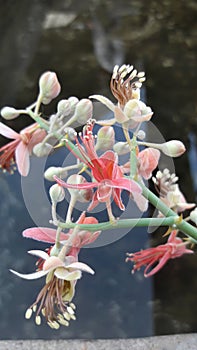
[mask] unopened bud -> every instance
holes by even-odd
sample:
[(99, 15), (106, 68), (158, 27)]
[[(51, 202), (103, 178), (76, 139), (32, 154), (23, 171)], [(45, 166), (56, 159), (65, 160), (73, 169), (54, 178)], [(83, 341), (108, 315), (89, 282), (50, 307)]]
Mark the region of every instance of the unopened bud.
[(53, 166), (51, 167), (50, 167), (45, 171), (44, 175), (45, 179), (47, 179), (49, 181), (54, 181), (54, 175), (55, 175), (61, 178), (65, 178), (67, 176), (67, 172), (66, 168), (59, 167), (55, 167)]
[(33, 151), (34, 154), (38, 157), (42, 157), (46, 156), (53, 150), (53, 146), (47, 143), (38, 143), (38, 144), (34, 146)]
[(137, 138), (141, 140), (144, 140), (146, 136), (146, 134), (143, 130), (139, 130), (137, 133)]
[(68, 98), (68, 102), (69, 100), (71, 111), (70, 109), (70, 114), (73, 114), (75, 110), (76, 106), (79, 101), (79, 99), (77, 97), (73, 96), (72, 96)]
[(42, 103), (44, 104), (48, 104), (50, 103), (52, 99), (56, 98), (60, 92), (61, 88), (61, 87), (58, 81), (56, 73), (48, 71), (48, 72), (43, 73), (40, 78), (39, 81), (40, 94), (42, 98)]
[(170, 141), (169, 141), (160, 145), (160, 150), (166, 155), (172, 157), (178, 157), (182, 155), (185, 151), (186, 150), (184, 145), (181, 141), (177, 140), (172, 140)]
[(52, 202), (56, 203), (60, 202), (65, 198), (65, 194), (64, 190), (60, 185), (56, 184), (55, 184), (51, 186), (49, 192), (50, 197)]
[(97, 137), (96, 148), (100, 150), (105, 151), (111, 149), (112, 149), (113, 146), (115, 141), (115, 135), (113, 127), (109, 126), (104, 126), (100, 128), (97, 134)]
[(92, 116), (93, 110), (93, 106), (92, 102), (88, 99), (81, 99), (76, 106), (75, 113), (75, 115), (74, 116), (76, 121), (81, 124), (85, 124)]
[(190, 214), (190, 218), (197, 226), (197, 208), (195, 208)]
[[(75, 196), (75, 197), (78, 201), (83, 203), (84, 202), (90, 201), (92, 198), (92, 189), (87, 189), (81, 190), (83, 189), (78, 189), (68, 188), (68, 192), (69, 191), (71, 196)], [(67, 184), (81, 184), (86, 182), (86, 180), (82, 175), (76, 174), (72, 174), (67, 180)]]
[(125, 142), (118, 142), (113, 146), (113, 150), (119, 155), (122, 155), (127, 154), (130, 150), (129, 145)]
[(60, 100), (57, 106), (57, 109), (58, 115), (64, 116), (68, 116), (70, 114), (71, 110), (71, 105), (70, 101), (66, 100), (68, 99), (62, 99), (64, 100)]
[(64, 130), (65, 133), (69, 140), (74, 141), (76, 138), (77, 133), (76, 132), (74, 128), (70, 127), (66, 127)]
[(3, 118), (7, 120), (11, 120), (17, 118), (19, 115), (18, 111), (15, 108), (6, 106), (7, 107), (3, 107), (1, 110), (1, 114)]

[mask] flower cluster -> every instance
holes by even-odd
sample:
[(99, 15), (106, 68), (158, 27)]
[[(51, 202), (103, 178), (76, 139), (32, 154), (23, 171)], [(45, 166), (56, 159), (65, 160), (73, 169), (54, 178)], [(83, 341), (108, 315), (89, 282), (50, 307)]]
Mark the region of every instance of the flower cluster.
[[(36, 102), (25, 109), (18, 110), (13, 107), (4, 107), (1, 111), (2, 117), (6, 120), (14, 119), (24, 113), (33, 119), (33, 124), (18, 133), (0, 122), (0, 134), (13, 140), (0, 148), (0, 167), (5, 171), (12, 173), (17, 168), (21, 176), (27, 176), (30, 168), (30, 159), (32, 155), (39, 157), (49, 155), (53, 149), (64, 147), (75, 156), (73, 164), (65, 167), (53, 166), (47, 169), (44, 174), (45, 179), (53, 183), (49, 191), (51, 203), (51, 223), (54, 227), (34, 227), (23, 230), (23, 236), (49, 244), (47, 251), (33, 250), (27, 252), (38, 257), (36, 271), (29, 274), (23, 274), (11, 269), (12, 273), (27, 280), (45, 277), (45, 283), (32, 305), (27, 309), (25, 316), (28, 320), (35, 312), (35, 323), (41, 325), (41, 318), (45, 317), (47, 323), (51, 328), (58, 329), (60, 325), (69, 326), (69, 321), (75, 319), (75, 305), (73, 301), (77, 282), (82, 276), (82, 271), (94, 275), (94, 270), (85, 263), (79, 261), (79, 255), (82, 248), (97, 240), (101, 232), (108, 228), (117, 229), (125, 226), (132, 227), (133, 219), (129, 219), (126, 223), (118, 217), (114, 207), (124, 212), (125, 206), (122, 194), (123, 190), (143, 214), (150, 203), (158, 209), (156, 223), (168, 226), (169, 237), (165, 244), (128, 254), (126, 260), (134, 264), (132, 273), (144, 266), (144, 276), (149, 277), (158, 272), (169, 260), (194, 252), (186, 246), (197, 242), (197, 219), (196, 204), (187, 202), (177, 183), (178, 177), (167, 169), (159, 170), (154, 177), (153, 172), (158, 168), (161, 154), (171, 157), (177, 157), (185, 153), (185, 147), (180, 140), (171, 140), (160, 144), (147, 141), (145, 132), (141, 125), (152, 118), (153, 110), (140, 99), (140, 90), (145, 78), (145, 72), (139, 72), (130, 65), (115, 66), (110, 83), (111, 92), (116, 101), (114, 102), (104, 96), (96, 94), (80, 100), (74, 96), (58, 101), (56, 113), (44, 118), (40, 112), (40, 107), (49, 103), (60, 94), (61, 87), (55, 72), (45, 72), (39, 79), (39, 92)], [(96, 100), (105, 105), (113, 113), (110, 119), (96, 120), (92, 100)], [(65, 214), (65, 220), (59, 219), (57, 211), (58, 203), (64, 201), (66, 190), (70, 193), (70, 199)], [(91, 211), (101, 203), (104, 204), (109, 221), (105, 222), (92, 216)], [(76, 202), (85, 202), (86, 208), (74, 223), (73, 219)], [(147, 181), (153, 181), (158, 197), (147, 188)], [(116, 126), (122, 129), (123, 140), (116, 141)], [(83, 125), (82, 132), (77, 133), (75, 128)], [(152, 218), (146, 218), (146, 225), (152, 224)], [(187, 217), (183, 218), (184, 212), (193, 209)], [(138, 224), (144, 226), (143, 218), (138, 219)], [(69, 229), (65, 234), (64, 229)]]

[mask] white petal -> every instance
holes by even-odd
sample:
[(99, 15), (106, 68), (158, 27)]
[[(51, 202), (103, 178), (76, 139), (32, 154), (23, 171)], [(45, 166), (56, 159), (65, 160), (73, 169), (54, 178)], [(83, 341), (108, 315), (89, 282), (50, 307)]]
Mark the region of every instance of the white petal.
[(10, 268), (10, 272), (11, 272), (19, 277), (21, 277), (21, 278), (29, 280), (36, 279), (40, 278), (47, 274), (47, 271), (43, 271), (43, 270), (28, 274), (22, 274), (15, 271), (11, 269)]
[(64, 268), (60, 267), (55, 270), (54, 274), (57, 278), (62, 279), (69, 281), (73, 281), (81, 278), (81, 271), (77, 270), (70, 272)]
[(97, 100), (108, 107), (110, 110), (114, 111), (115, 105), (107, 98), (101, 95), (92, 95), (90, 96), (89, 97), (89, 98), (93, 98)]
[(94, 274), (95, 273), (94, 270), (91, 269), (87, 264), (80, 262), (76, 262), (74, 263), (73, 263), (69, 265), (66, 266), (66, 268), (71, 268), (76, 269), (87, 272), (91, 274)]
[(32, 250), (28, 251), (28, 253), (39, 257), (45, 260), (47, 260), (49, 257), (49, 255), (45, 252), (41, 250)]

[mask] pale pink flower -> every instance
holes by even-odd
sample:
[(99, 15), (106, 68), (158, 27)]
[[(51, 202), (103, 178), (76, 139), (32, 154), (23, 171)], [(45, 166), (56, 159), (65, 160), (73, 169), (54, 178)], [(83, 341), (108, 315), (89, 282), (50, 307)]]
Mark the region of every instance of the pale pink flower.
[[(170, 208), (177, 212), (182, 212), (188, 209), (190, 209), (196, 206), (196, 204), (194, 203), (187, 203), (187, 202), (177, 183), (176, 182), (178, 181), (178, 177), (174, 174), (170, 174), (169, 170), (168, 169), (164, 169), (162, 173), (162, 171), (158, 171), (155, 177), (152, 178), (155, 185), (157, 191), (158, 191), (160, 199)], [(161, 212), (158, 216), (162, 216)]]
[[(160, 154), (159, 150), (157, 150), (153, 148), (146, 148), (138, 153), (137, 156), (137, 173), (142, 177), (147, 180), (151, 178), (153, 170), (155, 170), (158, 165)], [(124, 173), (130, 173), (130, 162), (126, 162), (123, 166), (120, 166)]]
[(179, 186), (178, 184), (175, 184), (173, 190), (168, 192), (166, 195), (166, 197), (160, 197), (161, 200), (170, 208), (179, 213), (180, 212), (182, 212), (186, 210), (194, 208), (197, 205), (194, 203), (188, 203), (185, 198), (182, 192), (180, 191)]
[[(27, 238), (29, 238), (40, 241), (53, 244), (55, 243), (56, 235), (56, 230), (51, 228), (41, 227), (32, 227), (34, 228), (29, 228), (23, 231), (23, 236)], [(74, 248), (77, 248), (77, 253), (84, 246), (94, 242), (98, 237), (100, 235), (100, 231), (91, 232), (86, 230), (78, 230), (77, 234), (72, 242), (72, 246), (70, 251), (69, 252), (70, 255), (75, 255), (76, 253), (76, 249), (73, 251)], [(77, 221), (77, 224), (97, 224), (98, 220), (92, 216), (88, 217), (85, 216), (85, 212), (83, 212)], [(60, 240), (61, 244), (65, 243), (70, 237), (73, 233), (73, 229), (70, 229), (68, 233), (65, 233), (61, 232), (60, 235)]]
[(51, 256), (45, 252), (40, 250), (32, 250), (28, 253), (39, 257), (38, 271), (28, 274), (22, 274), (10, 269), (11, 272), (20, 277), (29, 280), (35, 279), (46, 276), (46, 283), (39, 293), (35, 301), (27, 310), (25, 316), (26, 318), (30, 318), (33, 312), (36, 312), (35, 321), (37, 325), (41, 325), (41, 318), (40, 314), (44, 315), (49, 326), (56, 329), (61, 325), (69, 326), (69, 319), (75, 319), (74, 312), (75, 314), (75, 306), (72, 302), (75, 292), (75, 286), (78, 279), (80, 279), (83, 271), (93, 274), (95, 273), (88, 265), (78, 261), (78, 255), (74, 256), (73, 255), (63, 256), (61, 250), (58, 256)]
[(134, 253), (127, 253), (128, 257), (127, 256), (126, 261), (130, 261), (134, 263), (134, 266), (132, 272), (133, 273), (138, 270), (143, 266), (147, 266), (145, 267), (144, 276), (149, 277), (156, 273), (167, 263), (169, 259), (172, 259), (180, 257), (184, 254), (192, 254), (193, 251), (185, 248), (188, 242), (183, 242), (181, 238), (177, 236), (177, 231), (173, 230), (170, 235), (166, 244), (157, 246), (158, 247), (150, 248)]
[(25, 128), (19, 133), (16, 132), (9, 127), (0, 122), (0, 134), (8, 138), (12, 139), (14, 140), (0, 148), (0, 166), (4, 171), (12, 172), (12, 167), (15, 162), (19, 172), (22, 176), (27, 176), (29, 171), (30, 163), (29, 159), (32, 152), (34, 146), (42, 141), (46, 135), (45, 131), (39, 128), (37, 123), (31, 125)]
[(133, 66), (125, 65), (119, 67), (115, 65), (110, 84), (111, 91), (114, 96), (117, 100), (118, 104), (116, 105), (112, 103), (109, 99), (104, 96), (100, 95), (93, 95), (89, 97), (93, 98), (105, 105), (114, 113), (114, 118), (108, 120), (98, 121), (98, 124), (103, 125), (112, 125), (116, 122), (123, 124), (126, 123), (132, 129), (144, 121), (150, 120), (153, 114), (151, 108), (146, 106), (139, 98), (139, 89), (145, 79), (144, 72), (137, 73), (137, 70), (133, 69)]

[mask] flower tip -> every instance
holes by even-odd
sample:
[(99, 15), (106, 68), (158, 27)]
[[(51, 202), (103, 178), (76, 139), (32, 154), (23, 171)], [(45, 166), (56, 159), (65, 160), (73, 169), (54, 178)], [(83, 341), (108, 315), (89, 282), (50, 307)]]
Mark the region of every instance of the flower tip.
[(2, 108), (0, 112), (2, 117), (7, 120), (11, 120), (17, 118), (19, 115), (18, 111), (15, 108), (6, 106)]
[(42, 98), (42, 103), (44, 104), (48, 104), (50, 103), (52, 99), (56, 98), (59, 94), (61, 90), (61, 86), (60, 85), (57, 76), (55, 72), (48, 71), (44, 73), (43, 73), (40, 78), (39, 81), (40, 95)]
[(178, 157), (182, 155), (186, 150), (185, 146), (181, 141), (177, 140), (172, 140), (165, 143), (163, 143), (161, 149), (164, 154), (171, 157)]

